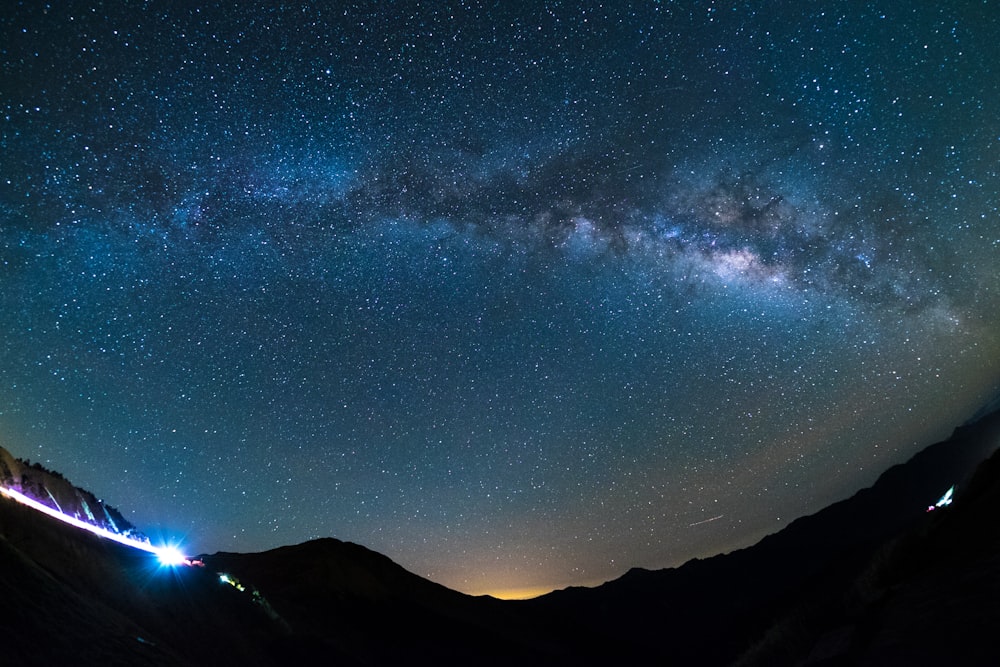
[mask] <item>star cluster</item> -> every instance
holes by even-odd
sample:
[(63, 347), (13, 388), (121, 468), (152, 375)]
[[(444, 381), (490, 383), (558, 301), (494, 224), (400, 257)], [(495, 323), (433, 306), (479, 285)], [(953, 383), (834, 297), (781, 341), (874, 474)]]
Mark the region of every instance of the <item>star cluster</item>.
[(193, 8), (95, 3), (19, 4), (0, 21), (0, 436), (8, 449), (56, 468), (148, 523), (184, 534), (194, 550), (258, 550), (329, 534), (382, 551), (413, 571), (464, 591), (507, 593), (605, 581), (632, 566), (664, 567), (745, 544), (872, 481), (880, 471), (947, 433), (997, 389), (1000, 225), (999, 15), (989, 3), (911, 8), (838, 1), (821, 9), (798, 3), (542, 3), (526, 8), (473, 0), (416, 8), (406, 3), (315, 3)]

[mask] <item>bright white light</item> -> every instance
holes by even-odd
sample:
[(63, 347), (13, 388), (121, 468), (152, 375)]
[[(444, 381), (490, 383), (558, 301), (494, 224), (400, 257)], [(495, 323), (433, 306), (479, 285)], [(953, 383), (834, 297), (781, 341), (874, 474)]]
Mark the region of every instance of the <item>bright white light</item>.
[(172, 546), (162, 547), (157, 550), (157, 554), (159, 561), (162, 566), (173, 567), (186, 564), (188, 559), (180, 550)]
[(12, 489), (0, 487), (0, 494), (75, 527), (86, 530), (107, 539), (157, 555), (161, 564), (174, 566), (188, 563), (187, 558), (175, 547), (155, 547), (146, 542), (133, 539), (62, 513)]

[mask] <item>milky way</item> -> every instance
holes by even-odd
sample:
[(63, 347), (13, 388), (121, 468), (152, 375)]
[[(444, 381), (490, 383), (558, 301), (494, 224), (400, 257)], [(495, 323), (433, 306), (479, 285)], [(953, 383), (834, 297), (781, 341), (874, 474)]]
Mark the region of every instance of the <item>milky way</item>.
[(324, 535), (359, 542), (432, 579), (464, 591), (511, 594), (607, 580), (633, 566), (662, 567), (741, 546), (853, 491), (962, 422), (996, 391), (1000, 358), (1000, 178), (1000, 12), (990, 3), (912, 8), (853, 3), (718, 6), (712, 3), (541, 3), (526, 9), (472, 1), (419, 9), (382, 3), (188, 10), (70, 3), (18, 6), (0, 18), (0, 440), (15, 454), (44, 462), (128, 512), (131, 521), (187, 539), (188, 551), (260, 550)]

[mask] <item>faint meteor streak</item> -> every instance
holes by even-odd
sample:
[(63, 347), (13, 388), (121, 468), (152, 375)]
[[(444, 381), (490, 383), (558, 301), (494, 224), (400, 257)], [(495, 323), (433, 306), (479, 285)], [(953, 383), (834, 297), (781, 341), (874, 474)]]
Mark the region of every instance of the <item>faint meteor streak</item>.
[(86, 530), (104, 538), (138, 549), (154, 554), (165, 564), (176, 565), (189, 562), (173, 547), (158, 547), (146, 542), (133, 539), (62, 513), (12, 489), (0, 487), (0, 494), (16, 501), (72, 526)]
[(691, 527), (703, 524), (710, 522), (715, 521), (724, 517), (724, 514), (719, 514), (721, 515), (716, 516), (689, 524), (689, 527)]

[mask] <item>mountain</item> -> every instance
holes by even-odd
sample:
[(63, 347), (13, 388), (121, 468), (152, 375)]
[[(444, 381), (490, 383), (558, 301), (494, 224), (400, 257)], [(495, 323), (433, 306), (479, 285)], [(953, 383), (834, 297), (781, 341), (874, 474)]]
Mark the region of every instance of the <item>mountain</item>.
[(227, 664), (266, 665), (275, 663), (263, 658), (269, 641), (278, 635), (269, 620), (229, 590), (216, 584), (217, 579), (203, 568), (161, 569), (155, 556), (82, 531), (6, 498), (0, 500), (0, 625), (5, 665), (162, 665)]
[(1000, 650), (994, 636), (1000, 624), (1000, 540), (995, 529), (1000, 511), (1000, 451), (980, 465), (954, 504), (945, 511), (930, 514), (914, 528), (882, 544), (860, 573), (850, 584), (827, 595), (806, 597), (804, 602), (786, 610), (761, 639), (740, 657), (738, 667), (797, 665), (816, 667), (846, 664), (872, 666), (896, 664), (920, 666), (1000, 664)]
[(963, 512), (965, 485), (980, 461), (994, 453), (1000, 445), (1000, 412), (996, 412), (957, 429), (950, 439), (927, 448), (905, 463), (885, 471), (874, 485), (811, 516), (803, 517), (749, 548), (703, 560), (693, 560), (676, 569), (649, 571), (635, 568), (618, 579), (593, 589), (567, 589), (527, 602), (547, 617), (560, 619), (558, 631), (569, 633), (570, 628), (593, 643), (587, 652), (592, 656), (613, 647), (603, 656), (609, 660), (651, 664), (665, 661), (703, 665), (728, 664), (795, 610), (799, 623), (804, 612), (823, 604), (832, 604), (882, 557), (886, 542), (941, 517), (925, 511), (951, 484), (958, 484), (957, 501), (942, 514), (946, 519)]
[[(155, 555), (125, 546), (73, 527), (8, 498), (0, 497), (0, 634), (4, 663), (23, 665), (283, 665), (299, 660), (309, 664), (410, 664), (419, 656), (434, 663), (541, 664), (551, 660), (543, 641), (537, 645), (522, 620), (498, 599), (464, 595), (412, 574), (384, 556), (360, 546), (328, 538), (253, 554), (216, 553), (192, 559), (196, 566), (161, 567)], [(76, 497), (59, 475), (5, 459), (10, 474), (5, 481), (26, 479), (17, 488), (38, 496), (51, 490), (65, 512), (76, 506), (66, 501)], [(77, 490), (92, 509), (96, 506), (91, 495)]]
[(118, 534), (142, 540), (144, 536), (122, 516), (118, 510), (100, 500), (90, 492), (75, 486), (59, 473), (49, 470), (37, 463), (32, 463), (17, 458), (0, 446), (0, 486), (20, 493), (52, 509), (90, 524)]
[[(696, 664), (700, 665), (995, 664), (1000, 652), (991, 641), (1000, 616), (1000, 548), (994, 528), (1000, 507), (1000, 454), (971, 472), (1000, 445), (1000, 413), (992, 413), (883, 474), (872, 486), (742, 550), (659, 571), (636, 570), (596, 588), (571, 588), (528, 601), (503, 601), (460, 594), (408, 572), (384, 556), (363, 547), (329, 538), (252, 554), (219, 553), (199, 556), (194, 567), (163, 568), (153, 555), (86, 533), (6, 498), (0, 498), (0, 632), (4, 661), (20, 665), (114, 665), (457, 664)], [(105, 506), (58, 475), (0, 452), (2, 481), (85, 516)], [(953, 483), (958, 484), (953, 505), (927, 514), (925, 508)], [(107, 510), (110, 523), (123, 530), (117, 514)]]
[(328, 538), (254, 554), (219, 553), (200, 557), (208, 568), (226, 573), (265, 592), (269, 605), (280, 612), (283, 623), (294, 632), (289, 645), (305, 645), (311, 651), (372, 664), (410, 664), (420, 655), (425, 663), (436, 664), (549, 664), (553, 656), (508, 603), (485, 596), (472, 598), (410, 573), (386, 557), (358, 545)]
[(32, 665), (283, 665), (300, 660), (308, 664), (404, 664), (419, 656), (437, 663), (509, 664), (545, 662), (545, 651), (521, 643), (511, 629), (519, 625), (497, 599), (467, 597), (409, 573), (385, 557), (357, 545), (326, 539), (257, 554), (217, 554), (204, 557), (204, 566), (163, 568), (154, 556), (78, 530), (4, 498), (0, 502), (0, 630), (5, 664)]

